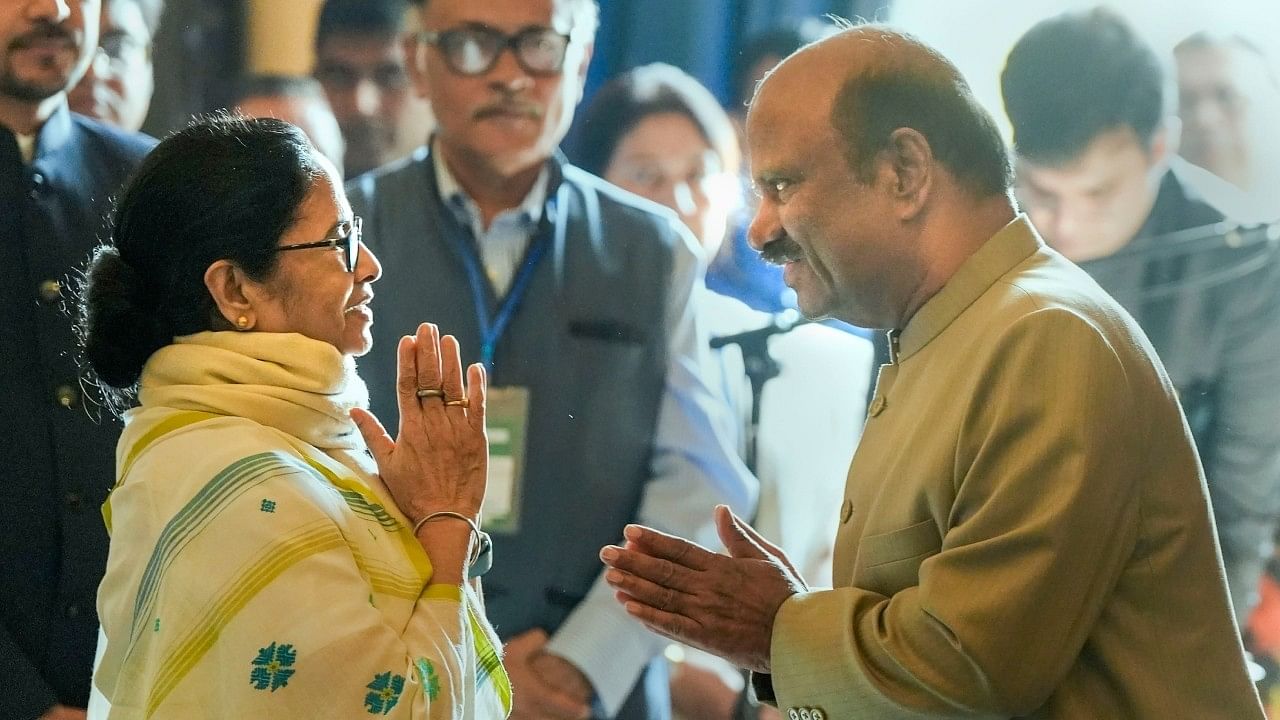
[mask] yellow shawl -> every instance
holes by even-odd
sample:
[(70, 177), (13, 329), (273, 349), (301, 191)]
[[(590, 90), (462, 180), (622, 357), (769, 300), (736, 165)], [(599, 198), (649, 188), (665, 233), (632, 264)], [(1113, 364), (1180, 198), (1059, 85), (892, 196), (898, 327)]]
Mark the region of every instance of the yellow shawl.
[(98, 697), (90, 717), (137, 718), (361, 717), (481, 719), (504, 718), (510, 709), (510, 687), (479, 598), (470, 586), (430, 585), (430, 562), (382, 485), (347, 412), (367, 399), (352, 362), (327, 344), (291, 334), (221, 332), (182, 337), (153, 355), (143, 372), (139, 396), (141, 406), (129, 412), (117, 455), (118, 481), (104, 512), (113, 533), (107, 571), (97, 597), (103, 633), (94, 680)]

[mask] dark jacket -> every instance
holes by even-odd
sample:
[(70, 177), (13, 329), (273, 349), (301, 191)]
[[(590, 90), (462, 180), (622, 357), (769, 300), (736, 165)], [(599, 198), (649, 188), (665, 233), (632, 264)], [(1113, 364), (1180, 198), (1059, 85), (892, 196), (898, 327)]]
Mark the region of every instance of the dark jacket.
[[(601, 574), (598, 547), (620, 539), (624, 524), (634, 521), (650, 470), (654, 431), (665, 382), (668, 354), (665, 316), (675, 243), (681, 241), (671, 222), (632, 203), (617, 189), (558, 159), (552, 160), (548, 196), (564, 204), (547, 207), (540, 230), (549, 244), (507, 331), (497, 343), (490, 387), (515, 386), (529, 389), (529, 419), (518, 529), (494, 534), (494, 567), (485, 577), (486, 612), (503, 640), (535, 627), (553, 634)], [(383, 265), (376, 308), (373, 351), (359, 360), (360, 373), (369, 386), (372, 411), (391, 426), (398, 416), (394, 391), (397, 340), (426, 320), (459, 339), (464, 364), (480, 360), (480, 328), (458, 242), (475, 242), (439, 197), (432, 160), (425, 150), (410, 160), (356, 180), (349, 189), (353, 210), (363, 217), (366, 237)], [(665, 681), (653, 681), (662, 668), (655, 667), (618, 716), (625, 718), (665, 717), (669, 703)], [(487, 313), (493, 316), (499, 300), (487, 282), (482, 289)]]
[[(1198, 196), (1176, 166), (1163, 179), (1152, 212), (1134, 240), (1115, 255), (1080, 265), (1133, 315), (1154, 346), (1175, 385), (1205, 469), (1230, 590), (1238, 621), (1244, 620), (1267, 559), (1280, 510), (1280, 258), (1275, 243), (1257, 242), (1262, 233), (1254, 233), (1237, 244), (1207, 228), (1204, 233), (1188, 232), (1224, 221), (1223, 213)], [(1191, 236), (1203, 236), (1203, 242), (1188, 241)]]
[(67, 306), (75, 273), (83, 266), (91, 249), (106, 237), (106, 219), (113, 196), (154, 142), (145, 136), (126, 134), (69, 112), (64, 105), (41, 127), (32, 164), (23, 164), (14, 135), (0, 125), (0, 306), (7, 310), (0, 328), (0, 437), (6, 445), (8, 461), (0, 478), (0, 506), (5, 510), (0, 539), (0, 718), (36, 718), (55, 703), (84, 707), (87, 703), (97, 633), (96, 590), (104, 569), (108, 540), (99, 510), (113, 482), (119, 423), (102, 409), (86, 402), (76, 362), (76, 343)]

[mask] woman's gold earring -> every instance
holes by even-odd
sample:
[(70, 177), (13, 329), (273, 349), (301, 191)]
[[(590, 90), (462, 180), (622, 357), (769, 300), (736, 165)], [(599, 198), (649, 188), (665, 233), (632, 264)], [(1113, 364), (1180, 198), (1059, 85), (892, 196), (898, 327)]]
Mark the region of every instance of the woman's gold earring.
[(248, 329), (250, 324), (249, 320), (246, 316), (242, 315), (237, 318), (235, 325), (238, 329), (243, 331)]

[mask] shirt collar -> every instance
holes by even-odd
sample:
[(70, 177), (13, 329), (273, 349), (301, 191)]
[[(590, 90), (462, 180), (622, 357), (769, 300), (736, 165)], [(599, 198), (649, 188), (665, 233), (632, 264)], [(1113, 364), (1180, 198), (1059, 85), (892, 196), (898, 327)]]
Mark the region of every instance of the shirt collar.
[(904, 361), (924, 347), (944, 330), (994, 284), (1001, 277), (1032, 255), (1046, 246), (1024, 213), (1019, 214), (970, 256), (940, 290), (921, 307), (901, 331), (893, 331), (896, 336), (898, 362)]
[(71, 139), (72, 123), (69, 110), (63, 101), (33, 135), (24, 135), (11, 131), (16, 142), (20, 157), (25, 165), (30, 165), (36, 160), (56, 153)]
[[(471, 197), (467, 195), (449, 169), (442, 155), (438, 150), (438, 143), (433, 140), (430, 155), (432, 159), (441, 201), (453, 211), (460, 214), (459, 220), (463, 221), (475, 231), (478, 237), (482, 236), (483, 222), (479, 208)], [(500, 214), (494, 221), (515, 214), (521, 224), (530, 229), (541, 220), (546, 200), (550, 174), (550, 168), (544, 165), (528, 194), (519, 205)]]
[(34, 158), (36, 146), (36, 136), (32, 135), (15, 134), (15, 138), (20, 156), (24, 164), (30, 165)]

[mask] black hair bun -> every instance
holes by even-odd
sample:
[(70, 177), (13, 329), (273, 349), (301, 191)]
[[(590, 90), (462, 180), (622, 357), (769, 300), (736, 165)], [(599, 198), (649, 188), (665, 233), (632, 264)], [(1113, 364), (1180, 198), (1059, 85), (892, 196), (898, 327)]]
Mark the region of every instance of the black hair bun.
[(161, 336), (159, 309), (145, 291), (143, 282), (136, 270), (125, 261), (114, 246), (102, 246), (96, 250), (88, 266), (82, 296), (85, 358), (103, 384), (122, 389), (131, 387), (137, 383), (146, 362), (155, 351), (173, 340)]

